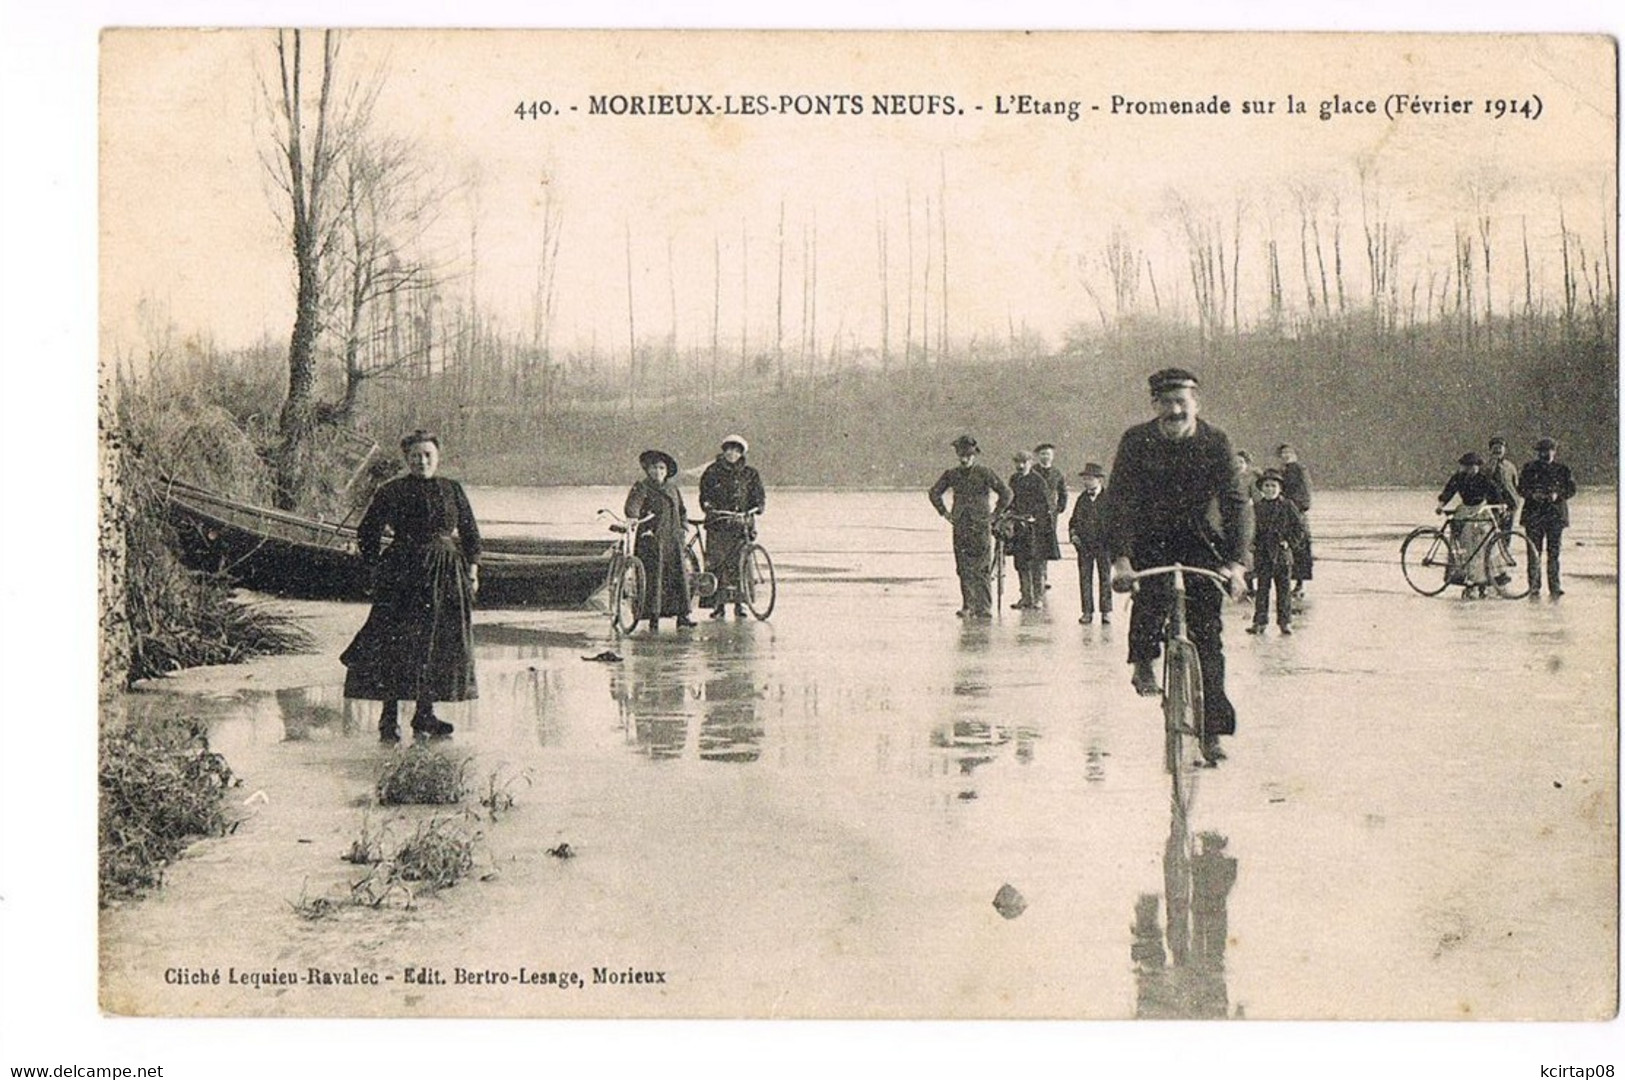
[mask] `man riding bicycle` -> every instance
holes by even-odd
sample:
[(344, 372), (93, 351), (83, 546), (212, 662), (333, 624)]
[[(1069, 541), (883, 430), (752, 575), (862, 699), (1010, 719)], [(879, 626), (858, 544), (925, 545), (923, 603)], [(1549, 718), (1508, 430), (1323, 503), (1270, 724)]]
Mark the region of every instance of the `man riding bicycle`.
[[(1156, 418), (1127, 430), (1119, 443), (1107, 496), (1108, 541), (1114, 590), (1132, 587), (1134, 569), (1178, 563), (1217, 571), (1227, 579), (1233, 596), (1245, 592), (1246, 559), (1251, 543), (1252, 515), (1234, 464), (1234, 454), (1226, 433), (1198, 419), (1197, 377), (1185, 369), (1167, 368), (1148, 378)], [(1237, 717), (1226, 694), (1221, 617), (1223, 595), (1217, 583), (1194, 575), (1187, 581), (1189, 634), (1200, 660), (1206, 721), (1201, 752), (1210, 763), (1224, 758), (1217, 736), (1234, 734)], [(1128, 655), (1136, 691), (1145, 697), (1161, 693), (1153, 664), (1161, 654), (1161, 633), (1173, 601), (1173, 582), (1166, 576), (1147, 579), (1140, 586), (1131, 611)]]

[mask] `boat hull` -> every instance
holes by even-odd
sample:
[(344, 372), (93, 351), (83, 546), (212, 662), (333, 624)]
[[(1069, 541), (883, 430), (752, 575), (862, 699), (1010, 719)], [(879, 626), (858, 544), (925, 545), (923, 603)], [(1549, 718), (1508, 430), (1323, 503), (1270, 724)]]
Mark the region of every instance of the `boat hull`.
[[(177, 481), (168, 490), (168, 516), (176, 535), (183, 564), (195, 570), (224, 575), (243, 587), (278, 595), (306, 598), (360, 600), (367, 595), (369, 574), (359, 555), (356, 533), (352, 527), (237, 502)], [(575, 541), (495, 537), (483, 540), (478, 607), (574, 608), (586, 604), (606, 583), (615, 541)]]

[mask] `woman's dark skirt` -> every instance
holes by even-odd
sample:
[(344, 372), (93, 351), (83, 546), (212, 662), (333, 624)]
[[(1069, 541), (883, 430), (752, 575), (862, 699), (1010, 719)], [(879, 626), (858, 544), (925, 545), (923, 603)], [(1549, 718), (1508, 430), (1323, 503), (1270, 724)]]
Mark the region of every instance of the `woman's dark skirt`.
[(344, 697), (370, 700), (461, 701), (477, 698), (471, 619), (473, 600), (466, 562), (456, 542), (447, 536), (419, 546), (398, 545), (387, 551), (381, 564), (372, 608), (367, 621), (339, 659), (347, 666)]

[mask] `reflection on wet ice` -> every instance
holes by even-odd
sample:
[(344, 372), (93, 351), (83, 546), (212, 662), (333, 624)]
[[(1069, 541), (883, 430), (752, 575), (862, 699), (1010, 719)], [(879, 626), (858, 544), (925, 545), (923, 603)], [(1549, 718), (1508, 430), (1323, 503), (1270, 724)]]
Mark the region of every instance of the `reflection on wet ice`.
[[(1164, 897), (1142, 892), (1135, 901), (1131, 954), (1136, 976), (1136, 1017), (1151, 1019), (1217, 1019), (1229, 1016), (1224, 960), (1228, 934), (1228, 898), (1237, 878), (1238, 860), (1226, 853), (1228, 838), (1213, 831), (1199, 832), (1193, 845), (1187, 818), (1176, 797), (1170, 800), (1170, 830), (1163, 854)], [(1166, 921), (1159, 923), (1159, 900), (1165, 901)]]

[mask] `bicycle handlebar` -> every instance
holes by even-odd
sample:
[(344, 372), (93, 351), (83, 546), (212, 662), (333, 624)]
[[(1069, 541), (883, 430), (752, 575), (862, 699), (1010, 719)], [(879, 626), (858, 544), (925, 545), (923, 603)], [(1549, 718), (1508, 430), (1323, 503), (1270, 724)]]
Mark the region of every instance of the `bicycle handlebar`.
[(635, 520), (626, 518), (607, 508), (601, 508), (596, 511), (596, 516), (605, 516), (611, 519), (614, 524), (624, 528), (630, 526), (639, 526), (653, 520), (655, 515), (646, 515)]
[(1131, 583), (1150, 577), (1179, 572), (1209, 578), (1226, 589), (1229, 585), (1229, 579), (1218, 572), (1199, 567), (1176, 563), (1163, 566), (1133, 571), (1124, 577)]
[(1503, 504), (1482, 504), (1476, 507), (1469, 504), (1459, 504), (1455, 507), (1449, 508), (1442, 506), (1436, 506), (1435, 513), (1441, 515), (1453, 513), (1457, 510), (1465, 508), (1487, 510), (1503, 514), (1513, 508)]

